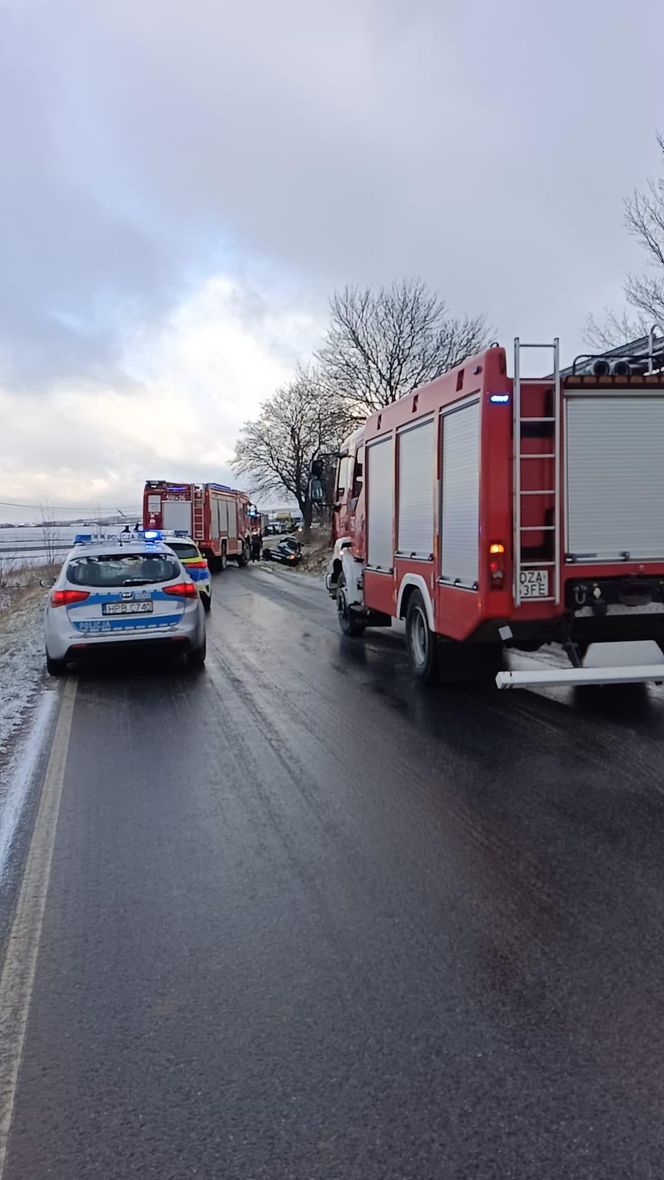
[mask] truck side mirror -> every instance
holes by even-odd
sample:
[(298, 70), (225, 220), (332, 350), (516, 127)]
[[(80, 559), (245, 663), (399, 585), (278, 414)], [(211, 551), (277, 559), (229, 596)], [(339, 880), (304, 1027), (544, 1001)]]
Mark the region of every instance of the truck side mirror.
[(323, 503), (325, 499), (325, 490), (320, 477), (312, 476), (309, 482), (309, 498), (312, 503)]

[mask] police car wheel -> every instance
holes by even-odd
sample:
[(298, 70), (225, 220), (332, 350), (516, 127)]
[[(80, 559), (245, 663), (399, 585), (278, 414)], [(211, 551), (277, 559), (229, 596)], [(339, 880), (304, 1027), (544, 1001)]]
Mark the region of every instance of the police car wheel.
[(201, 597), (203, 606), (206, 613), (210, 611), (212, 603), (210, 594), (203, 594)]
[(194, 668), (201, 668), (204, 666), (206, 658), (206, 644), (205, 641), (201, 647), (193, 649), (189, 654), (189, 665)]
[(66, 661), (59, 659), (54, 659), (47, 655), (46, 656), (46, 665), (48, 674), (55, 677), (64, 675), (66, 671)]

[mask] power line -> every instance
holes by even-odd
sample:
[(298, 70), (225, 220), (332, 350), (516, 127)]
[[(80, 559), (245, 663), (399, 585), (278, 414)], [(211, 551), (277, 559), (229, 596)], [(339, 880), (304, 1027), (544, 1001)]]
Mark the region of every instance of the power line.
[(25, 508), (40, 511), (66, 511), (72, 513), (92, 514), (96, 512), (111, 513), (126, 512), (130, 515), (135, 515), (136, 504), (128, 507), (107, 507), (97, 504), (92, 507), (88, 507), (76, 505), (57, 505), (49, 503), (34, 504), (0, 501), (0, 507), (6, 507)]

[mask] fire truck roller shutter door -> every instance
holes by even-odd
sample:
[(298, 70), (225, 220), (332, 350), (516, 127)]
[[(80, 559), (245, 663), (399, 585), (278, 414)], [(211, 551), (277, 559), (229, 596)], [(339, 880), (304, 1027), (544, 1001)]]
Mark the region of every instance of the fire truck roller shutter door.
[(162, 502), (162, 528), (170, 530), (185, 530), (188, 535), (191, 531), (192, 520), (191, 505), (191, 501), (180, 501), (164, 499)]
[(366, 450), (367, 474), (367, 562), (370, 567), (386, 571), (391, 570), (393, 562), (393, 441), (391, 437), (368, 444)]
[(479, 575), (479, 492), (480, 470), (480, 401), (474, 401), (444, 415), (443, 422), (442, 495), (442, 575), (445, 582), (471, 588), (477, 584)]
[(432, 418), (404, 429), (398, 436), (398, 528), (397, 551), (402, 556), (430, 559), (433, 552), (434, 440), (434, 423)]
[(227, 536), (228, 534), (228, 507), (226, 499), (222, 499), (217, 501), (219, 517), (219, 522), (220, 534)]
[(632, 559), (664, 559), (664, 464), (662, 456), (664, 437), (664, 397), (660, 394), (645, 396), (635, 394), (581, 397), (571, 392), (567, 395), (566, 426), (567, 530), (566, 551), (571, 554), (593, 554), (592, 561), (621, 561), (628, 552)]
[(234, 500), (227, 503), (228, 523), (228, 533), (229, 539), (235, 540), (238, 534), (237, 529), (237, 505)]

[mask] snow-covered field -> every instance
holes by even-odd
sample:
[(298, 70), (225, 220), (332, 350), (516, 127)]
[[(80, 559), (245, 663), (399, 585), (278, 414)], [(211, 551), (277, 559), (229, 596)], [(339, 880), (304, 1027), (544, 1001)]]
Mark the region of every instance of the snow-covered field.
[(27, 565), (41, 564), (50, 559), (62, 558), (72, 545), (75, 534), (86, 530), (80, 525), (48, 528), (32, 527), (1, 528), (0, 533), (0, 575), (4, 570), (8, 572)]

